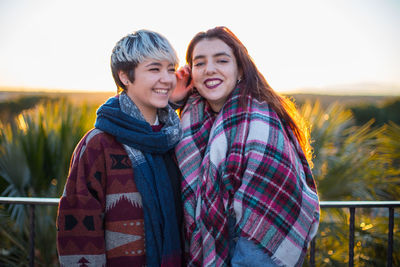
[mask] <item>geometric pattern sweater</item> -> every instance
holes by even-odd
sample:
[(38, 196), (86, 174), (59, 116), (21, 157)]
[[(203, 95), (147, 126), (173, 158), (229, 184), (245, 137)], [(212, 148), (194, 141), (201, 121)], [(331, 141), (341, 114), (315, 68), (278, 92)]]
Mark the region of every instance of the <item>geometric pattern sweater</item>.
[[(69, 174), (59, 206), (57, 220), (57, 247), (61, 266), (145, 266), (145, 249), (144, 216), (142, 206), (142, 199), (134, 182), (132, 164), (124, 148), (113, 136), (96, 129), (92, 129), (84, 136), (75, 149), (71, 161)], [(179, 173), (175, 172), (171, 179), (171, 183), (174, 190), (175, 201), (176, 207), (180, 207)], [(169, 174), (177, 168), (173, 160), (166, 163)], [(177, 208), (177, 217), (183, 212)]]

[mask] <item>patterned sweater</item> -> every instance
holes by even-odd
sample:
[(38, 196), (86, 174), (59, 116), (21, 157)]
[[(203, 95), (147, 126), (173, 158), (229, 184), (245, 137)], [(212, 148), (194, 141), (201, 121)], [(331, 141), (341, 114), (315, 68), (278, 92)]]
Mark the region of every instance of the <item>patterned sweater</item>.
[[(122, 145), (116, 141), (114, 137), (97, 129), (93, 129), (84, 136), (76, 148), (73, 155), (69, 174), (59, 206), (57, 222), (57, 245), (61, 266), (145, 266), (145, 260), (144, 218), (142, 206), (142, 199), (134, 182), (131, 162)], [(164, 156), (174, 191), (176, 206), (180, 208), (179, 183), (179, 173), (173, 161)], [(181, 213), (178, 208), (178, 222)]]

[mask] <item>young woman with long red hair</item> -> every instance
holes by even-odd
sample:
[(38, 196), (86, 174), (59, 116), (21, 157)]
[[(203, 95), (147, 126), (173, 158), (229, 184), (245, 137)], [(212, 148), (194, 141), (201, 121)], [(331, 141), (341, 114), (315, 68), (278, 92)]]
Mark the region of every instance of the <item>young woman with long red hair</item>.
[[(227, 27), (217, 27), (204, 32), (200, 32), (193, 38), (188, 47), (186, 57), (188, 65), (178, 72), (178, 85), (174, 92), (176, 101), (192, 89), (180, 114), (183, 131), (183, 138), (177, 145), (175, 150), (179, 166), (183, 174), (182, 191), (184, 207), (184, 228), (187, 262), (187, 266), (302, 266), (309, 243), (317, 232), (319, 221), (319, 201), (315, 184), (311, 170), (311, 152), (308, 131), (291, 101), (281, 96), (270, 87), (264, 77), (258, 70), (241, 41)], [(191, 78), (190, 85), (186, 85)]]

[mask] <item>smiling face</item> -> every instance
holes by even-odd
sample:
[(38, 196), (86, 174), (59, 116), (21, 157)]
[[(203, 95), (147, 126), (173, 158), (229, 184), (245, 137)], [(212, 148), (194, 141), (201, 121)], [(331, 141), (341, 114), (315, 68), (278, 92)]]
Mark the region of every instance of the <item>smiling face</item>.
[(135, 73), (135, 79), (133, 83), (130, 82), (125, 72), (120, 72), (120, 79), (125, 85), (127, 94), (136, 105), (142, 113), (145, 119), (151, 124), (154, 122), (158, 108), (163, 108), (167, 106), (169, 97), (176, 84), (175, 68), (174, 64), (166, 60), (161, 61), (153, 59), (147, 59), (138, 64), (134, 71)]
[(196, 44), (193, 50), (192, 77), (194, 85), (200, 94), (207, 100), (211, 107), (215, 112), (219, 112), (226, 101), (228, 97), (235, 87), (240, 76), (240, 72), (238, 68), (236, 59), (231, 48), (219, 39), (204, 39)]

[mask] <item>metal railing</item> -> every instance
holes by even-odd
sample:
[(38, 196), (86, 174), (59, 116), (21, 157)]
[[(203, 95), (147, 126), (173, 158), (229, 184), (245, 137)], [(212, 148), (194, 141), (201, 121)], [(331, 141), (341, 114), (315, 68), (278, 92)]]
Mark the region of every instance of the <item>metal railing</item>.
[[(394, 220), (394, 209), (400, 207), (400, 201), (321, 201), (320, 204), (321, 209), (338, 208), (348, 208), (350, 213), (349, 226), (349, 266), (354, 266), (354, 244), (355, 222), (355, 214), (356, 208), (386, 208), (389, 210), (388, 233), (387, 264), (387, 266), (391, 267), (393, 263), (393, 242)], [(57, 206), (59, 202), (59, 198), (39, 198), (17, 197), (0, 197), (0, 203), (11, 204), (20, 204), (29, 205), (30, 213), (30, 250), (29, 266), (34, 266), (34, 255), (35, 231), (34, 233), (35, 225), (35, 205), (44, 205)], [(310, 256), (309, 258), (311, 266), (315, 266), (315, 239), (311, 242), (310, 249)]]
[[(400, 201), (321, 201), (320, 204), (321, 209), (334, 208), (348, 208), (350, 213), (349, 224), (349, 266), (354, 267), (354, 244), (355, 222), (355, 214), (356, 208), (389, 208), (388, 236), (387, 259), (387, 266), (391, 267), (393, 263), (393, 242), (394, 220), (394, 208), (400, 207)], [(313, 267), (315, 266), (315, 237), (310, 246), (310, 265)]]
[(35, 205), (44, 205), (57, 206), (59, 203), (59, 198), (44, 198), (22, 197), (0, 197), (0, 203), (9, 204), (20, 204), (29, 205), (30, 221), (30, 238), (29, 242), (30, 246), (29, 251), (29, 266), (32, 267), (36, 264), (34, 262), (35, 258), (34, 256), (35, 254)]

